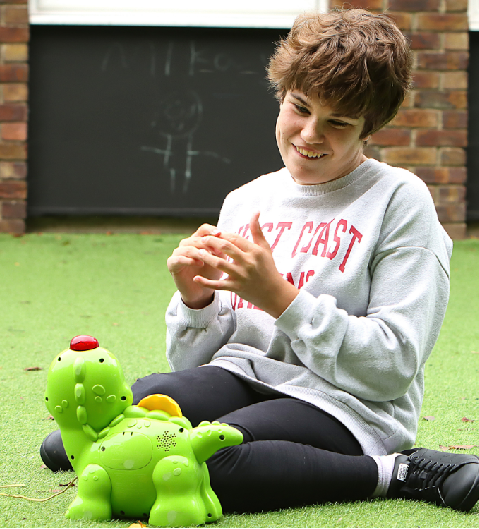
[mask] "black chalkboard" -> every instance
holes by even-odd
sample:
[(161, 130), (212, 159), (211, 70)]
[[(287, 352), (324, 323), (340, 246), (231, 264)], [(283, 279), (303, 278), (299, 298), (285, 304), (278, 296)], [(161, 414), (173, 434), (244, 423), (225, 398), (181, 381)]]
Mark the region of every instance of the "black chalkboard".
[(31, 63), (29, 141), (28, 216), (51, 215), (130, 215), (197, 216), (217, 214), (227, 192), (260, 175), (280, 168), (282, 163), (276, 147), (274, 129), (278, 106), (265, 78), (265, 66), (277, 40), (286, 34), (285, 30), (255, 29), (135, 27), (31, 26)]

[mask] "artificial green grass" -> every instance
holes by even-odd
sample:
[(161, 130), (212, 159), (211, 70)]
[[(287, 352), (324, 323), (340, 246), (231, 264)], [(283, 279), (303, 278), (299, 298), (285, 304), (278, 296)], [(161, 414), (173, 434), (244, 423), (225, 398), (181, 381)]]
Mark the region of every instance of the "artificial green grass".
[[(180, 239), (181, 235), (120, 235), (30, 234), (21, 238), (0, 234), (0, 389), (0, 485), (25, 484), (24, 488), (1, 488), (0, 492), (45, 498), (59, 490), (74, 477), (72, 473), (53, 473), (43, 468), (38, 449), (45, 436), (55, 428), (43, 403), (48, 366), (55, 355), (69, 346), (70, 339), (77, 334), (91, 334), (118, 357), (129, 382), (153, 372), (166, 370), (164, 311), (175, 288), (164, 263)], [(460, 452), (479, 454), (479, 327), (476, 323), (479, 312), (479, 240), (456, 241), (452, 262), (452, 280), (451, 299), (442, 332), (426, 369), (426, 390), (422, 416), (435, 418), (420, 421), (417, 445), (438, 449), (455, 445), (476, 445), (471, 449)], [(418, 502), (394, 500), (375, 500), (367, 502), (322, 505), (249, 515), (227, 515), (211, 527), (378, 527), (479, 527), (479, 505), (468, 515)], [(42, 504), (0, 495), (0, 526), (7, 527), (127, 527), (134, 521), (88, 522), (67, 520), (63, 514), (76, 493), (73, 488)], [(26, 371), (27, 368), (41, 368), (37, 371)]]

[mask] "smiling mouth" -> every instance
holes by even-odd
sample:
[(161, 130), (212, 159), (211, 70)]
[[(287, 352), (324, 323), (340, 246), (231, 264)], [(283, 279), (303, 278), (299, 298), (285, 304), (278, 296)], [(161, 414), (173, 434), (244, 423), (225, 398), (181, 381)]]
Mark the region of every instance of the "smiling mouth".
[(318, 159), (322, 158), (327, 155), (324, 153), (318, 153), (293, 145), (296, 150), (300, 155), (309, 159)]

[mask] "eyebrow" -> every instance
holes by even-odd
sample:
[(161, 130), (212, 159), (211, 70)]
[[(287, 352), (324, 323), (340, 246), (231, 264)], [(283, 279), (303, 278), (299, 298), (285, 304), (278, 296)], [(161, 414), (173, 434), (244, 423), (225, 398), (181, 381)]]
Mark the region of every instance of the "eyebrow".
[[(333, 112), (331, 115), (332, 117), (343, 118), (353, 120), (359, 120), (361, 116), (347, 116), (343, 114), (337, 112)], [(309, 102), (299, 95), (295, 94), (291, 91), (291, 96), (306, 106), (310, 106)]]

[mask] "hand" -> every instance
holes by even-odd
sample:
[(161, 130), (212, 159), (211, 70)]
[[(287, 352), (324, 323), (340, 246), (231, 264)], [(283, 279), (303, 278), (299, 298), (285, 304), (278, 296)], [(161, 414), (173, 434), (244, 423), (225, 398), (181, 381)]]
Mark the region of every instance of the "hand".
[(203, 224), (191, 237), (182, 240), (167, 261), (168, 268), (182, 297), (183, 302), (189, 307), (195, 309), (203, 308), (212, 302), (215, 290), (192, 280), (200, 273), (206, 278), (213, 279), (219, 279), (223, 273), (205, 264), (200, 254), (200, 250), (215, 251), (205, 243), (207, 237), (214, 238), (220, 235), (219, 230), (214, 226), (207, 224)]
[[(280, 316), (298, 294), (298, 289), (282, 277), (279, 273), (274, 262), (271, 249), (262, 232), (259, 222), (259, 212), (253, 215), (249, 225), (252, 236), (252, 242), (236, 234), (225, 233), (204, 237), (204, 248), (199, 249), (198, 255), (204, 265), (205, 269), (198, 269), (198, 274), (193, 279), (194, 283), (206, 289), (227, 290), (235, 293), (276, 318)], [(220, 277), (212, 278), (204, 274), (205, 270), (216, 270)], [(220, 279), (222, 273), (228, 274), (226, 278)]]

